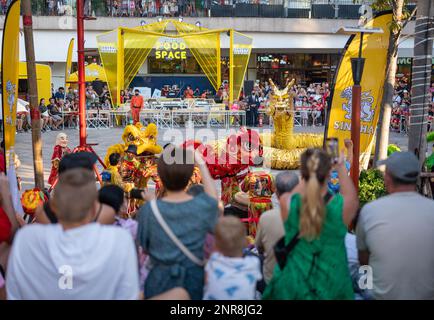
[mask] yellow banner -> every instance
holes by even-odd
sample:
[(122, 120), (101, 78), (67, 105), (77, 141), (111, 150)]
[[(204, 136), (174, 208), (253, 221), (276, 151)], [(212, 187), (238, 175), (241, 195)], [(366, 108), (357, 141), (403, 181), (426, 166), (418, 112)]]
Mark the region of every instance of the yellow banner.
[(72, 62), (72, 58), (74, 43), (74, 39), (73, 37), (70, 41), (68, 49), (67, 57), (66, 61), (65, 74), (65, 84), (69, 79), (71, 74)]
[(7, 163), (5, 168), (9, 169), (9, 154), (13, 155), (13, 149), (15, 144), (16, 124), (16, 113), (18, 93), (19, 61), (19, 30), (20, 8), (20, 0), (13, 1), (8, 10), (5, 20), (2, 43), (2, 61), (1, 66), (2, 80), (2, 110), (4, 129), (4, 134), (6, 157)]
[[(371, 150), (374, 144), (374, 140), (381, 104), (387, 57), (387, 52), (390, 34), (389, 27), (392, 20), (392, 14), (387, 13), (378, 15), (373, 19), (367, 22), (366, 28), (374, 27), (383, 29), (384, 33), (364, 34), (363, 41), (362, 56), (365, 60), (364, 70), (361, 82), (361, 124), (360, 147), (360, 167), (367, 168), (371, 154)], [(351, 136), (351, 114), (352, 88), (353, 84), (351, 64), (351, 58), (358, 57), (360, 40), (360, 33), (351, 37), (347, 43), (344, 55), (340, 62), (339, 68), (335, 77), (335, 84), (332, 93), (331, 108), (328, 125), (327, 137), (335, 137), (339, 139), (340, 148), (343, 148), (344, 139), (349, 139)]]

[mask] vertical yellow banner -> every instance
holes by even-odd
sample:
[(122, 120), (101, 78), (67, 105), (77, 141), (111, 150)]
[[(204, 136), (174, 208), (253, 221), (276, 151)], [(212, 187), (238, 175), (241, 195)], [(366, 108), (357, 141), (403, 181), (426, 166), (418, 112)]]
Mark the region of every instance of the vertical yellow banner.
[[(7, 13), (3, 30), (2, 49), (1, 74), (2, 76), (2, 110), (4, 129), (4, 134), (6, 161), (6, 169), (9, 169), (9, 159), (13, 157), (13, 149), (15, 144), (16, 124), (16, 112), (18, 93), (19, 59), (19, 30), (20, 8), (20, 0), (14, 0), (11, 4)], [(10, 165), (13, 166), (13, 162)]]
[[(389, 27), (392, 20), (392, 14), (386, 13), (377, 16), (368, 22), (366, 27), (382, 28), (384, 33), (365, 34), (363, 40), (362, 58), (365, 58), (365, 63), (361, 85), (362, 92), (361, 97), (361, 124), (360, 147), (360, 166), (366, 168), (369, 162), (371, 151), (373, 145), (381, 104), (387, 57), (387, 53), (390, 34)], [(351, 114), (352, 88), (353, 84), (351, 64), (351, 59), (358, 56), (360, 40), (360, 33), (351, 37), (346, 46), (344, 55), (341, 59), (340, 64), (335, 77), (335, 84), (333, 89), (330, 115), (328, 125), (327, 137), (335, 137), (339, 139), (340, 147), (343, 148), (343, 140), (351, 137)]]
[(68, 49), (67, 57), (66, 61), (65, 74), (65, 82), (66, 84), (69, 78), (70, 78), (72, 65), (72, 58), (74, 43), (74, 39), (73, 37), (70, 41)]

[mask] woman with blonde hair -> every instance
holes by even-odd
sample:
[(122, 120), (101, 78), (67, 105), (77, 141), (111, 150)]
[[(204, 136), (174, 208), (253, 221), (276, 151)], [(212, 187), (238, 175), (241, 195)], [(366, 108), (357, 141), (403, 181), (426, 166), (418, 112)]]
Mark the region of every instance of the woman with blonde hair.
[(341, 185), (341, 193), (334, 195), (328, 193), (327, 183), (332, 167), (332, 162), (328, 154), (320, 149), (308, 149), (301, 155), (301, 169), (302, 181), (296, 188), (293, 195), (285, 194), (280, 198), (282, 219), (284, 223), (285, 235), (275, 248), (275, 252), (278, 263), (274, 271), (273, 277), (264, 293), (264, 299), (301, 299), (305, 300), (322, 299), (353, 299), (354, 295), (348, 266), (344, 240), (347, 232), (347, 228), (354, 218), (358, 207), (357, 193), (345, 167), (343, 151), (334, 165), (338, 172)]

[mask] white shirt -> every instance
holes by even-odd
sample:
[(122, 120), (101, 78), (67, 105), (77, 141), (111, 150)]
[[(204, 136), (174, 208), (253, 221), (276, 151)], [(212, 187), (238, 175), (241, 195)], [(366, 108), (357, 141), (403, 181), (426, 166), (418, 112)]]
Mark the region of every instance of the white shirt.
[(41, 225), (37, 224), (27, 226), (20, 230), (15, 237), (8, 265), (6, 281), (7, 298), (11, 300), (22, 299), (102, 299), (137, 299), (139, 294), (138, 261), (132, 236), (125, 230), (116, 226), (103, 226), (97, 223), (91, 223), (80, 227), (64, 231), (60, 224)]
[(255, 299), (257, 281), (261, 280), (262, 276), (260, 270), (260, 262), (258, 258), (254, 256), (239, 257), (235, 258), (224, 256), (216, 251), (211, 256), (205, 268), (207, 280), (204, 290), (204, 300), (251, 300)]
[(358, 275), (359, 268), (360, 266), (358, 258), (358, 255), (356, 241), (356, 236), (353, 234), (347, 232), (346, 236), (345, 237), (345, 244), (347, 255), (348, 264), (351, 276), (354, 278)]

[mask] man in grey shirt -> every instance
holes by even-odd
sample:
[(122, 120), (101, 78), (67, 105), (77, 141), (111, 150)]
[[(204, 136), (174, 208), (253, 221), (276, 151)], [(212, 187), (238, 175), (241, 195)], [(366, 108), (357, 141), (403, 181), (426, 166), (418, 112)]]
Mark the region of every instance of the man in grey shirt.
[[(264, 254), (265, 257), (263, 267), (264, 280), (267, 284), (271, 280), (276, 262), (276, 259), (274, 253), (274, 247), (278, 240), (284, 236), (284, 228), (279, 208), (278, 207), (265, 212), (261, 215), (255, 242), (259, 252)], [(278, 174), (276, 177), (276, 195), (278, 198), (285, 193), (292, 191), (299, 181), (298, 177), (294, 172), (286, 171)]]
[(386, 165), (386, 170), (384, 180), (388, 195), (365, 205), (361, 212), (356, 231), (360, 265), (368, 265), (372, 268), (373, 294), (376, 299), (434, 299), (434, 201), (424, 197), (416, 192), (416, 184), (420, 169), (418, 159), (410, 152), (396, 152), (387, 159), (379, 162), (379, 165)]

